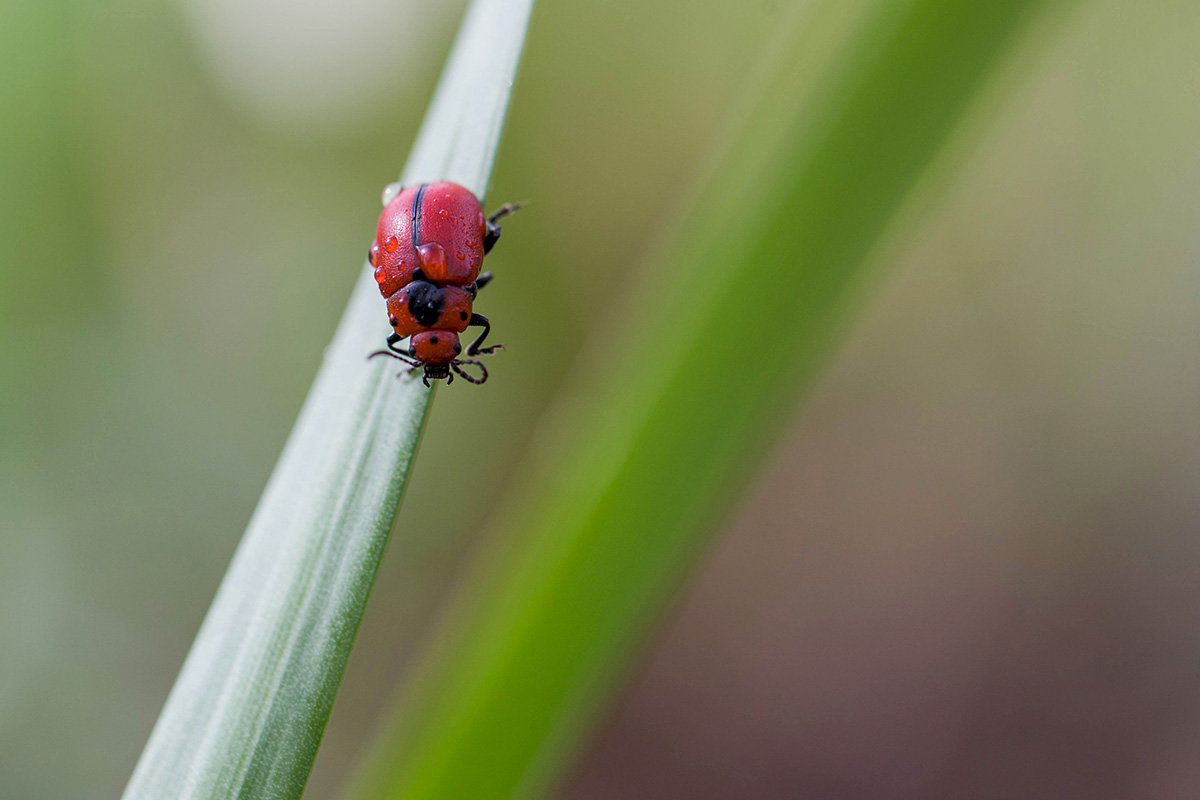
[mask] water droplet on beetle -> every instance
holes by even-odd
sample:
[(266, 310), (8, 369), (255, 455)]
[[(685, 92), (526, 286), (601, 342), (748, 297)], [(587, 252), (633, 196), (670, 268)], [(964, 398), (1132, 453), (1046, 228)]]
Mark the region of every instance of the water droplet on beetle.
[(398, 182), (394, 182), (386, 185), (381, 194), (381, 199), (382, 203), (385, 207), (401, 192), (402, 188), (401, 184)]

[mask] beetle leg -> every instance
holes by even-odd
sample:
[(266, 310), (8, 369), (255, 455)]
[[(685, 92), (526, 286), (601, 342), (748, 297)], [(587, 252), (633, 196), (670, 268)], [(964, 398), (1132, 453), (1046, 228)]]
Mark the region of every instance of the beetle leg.
[(484, 242), (484, 254), (489, 253), (499, 238), (501, 233), (501, 229), (498, 220), (513, 213), (524, 205), (524, 203), (509, 203), (502, 206), (486, 219), (486, 230)]
[(499, 225), (489, 220), (486, 224), (486, 228), (483, 251), (485, 255), (489, 253), (495, 245), (499, 238), (501, 233), (501, 229)]
[(491, 272), (484, 272), (472, 283), (464, 288), (468, 291), (473, 299), (477, 298), (478, 291), (487, 285), (494, 277)]
[(467, 326), (482, 326), (484, 329), (471, 345), (467, 349), (467, 355), (470, 356), (493, 353), (497, 349), (502, 348), (503, 344), (498, 344), (485, 348), (480, 346), (490, 333), (490, 321), (485, 317), (477, 313), (473, 313)]
[(516, 203), (506, 203), (488, 217), (488, 223), (495, 223), (500, 219), (513, 213), (525, 205), (525, 201)]
[(379, 355), (385, 355), (402, 361), (416, 368), (420, 365), (414, 360), (410, 351), (394, 347), (398, 342), (404, 338), (394, 332), (387, 337), (386, 344), (386, 349), (373, 352), (367, 357), (369, 359)]
[(405, 349), (394, 346), (405, 338), (394, 332), (387, 337), (386, 343), (387, 349), (397, 354), (407, 357), (412, 357), (412, 351)]

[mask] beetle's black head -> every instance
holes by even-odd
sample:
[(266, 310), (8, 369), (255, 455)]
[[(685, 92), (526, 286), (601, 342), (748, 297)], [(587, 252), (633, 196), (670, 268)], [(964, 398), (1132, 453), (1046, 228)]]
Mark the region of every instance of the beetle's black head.
[[(488, 379), (488, 372), (482, 363), (474, 359), (456, 359), (448, 363), (440, 364), (424, 364), (424, 370), (423, 381), (426, 386), (430, 385), (429, 381), (445, 379), (448, 386), (452, 381), (455, 374), (474, 384), (482, 384)], [(471, 365), (479, 369), (479, 375), (474, 375), (464, 369), (464, 365)]]
[(447, 379), (450, 375), (450, 364), (444, 363), (442, 364), (428, 364), (424, 365), (424, 377), (428, 380), (438, 380)]

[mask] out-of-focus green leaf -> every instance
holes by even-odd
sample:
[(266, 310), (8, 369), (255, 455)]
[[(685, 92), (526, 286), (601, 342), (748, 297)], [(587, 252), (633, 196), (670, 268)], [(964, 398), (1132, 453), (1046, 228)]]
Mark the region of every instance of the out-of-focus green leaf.
[(812, 14), (781, 25), (782, 45), (769, 57), (761, 83), (699, 201), (666, 246), (642, 266), (641, 292), (624, 312), (614, 348), (574, 392), (553, 435), (543, 438), (540, 477), (527, 480), (502, 528), (512, 534), (478, 562), (432, 656), (425, 662), (399, 713), (349, 792), (353, 800), (540, 797), (559, 775), (637, 645), (703, 543), (748, 482), (804, 390), (815, 378), (856, 284), (911, 193), (1003, 56), (1048, 0), (860, 0), (821, 3)]
[[(182, 800), (196, 798), (297, 798), (302, 793), (344, 669), (421, 433), (432, 393), (417, 379), (396, 380), (394, 364), (365, 358), (387, 336), (386, 316), (369, 268), (364, 270), (295, 427), (124, 795), (125, 800)], [(458, 181), (482, 196), (488, 182), (533, 0), (476, 0), (471, 7), (402, 178), (406, 182), (443, 178)]]

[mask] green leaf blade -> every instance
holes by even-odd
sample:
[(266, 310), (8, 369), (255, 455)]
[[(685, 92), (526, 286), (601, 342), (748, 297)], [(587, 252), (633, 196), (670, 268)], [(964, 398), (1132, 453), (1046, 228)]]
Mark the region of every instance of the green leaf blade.
[[(396, 380), (394, 364), (365, 360), (387, 334), (383, 306), (369, 268), (364, 268), (299, 418), (125, 792), (125, 800), (213, 798), (299, 798), (308, 777), (417, 448), (432, 395), (417, 379)], [(407, 181), (448, 178), (484, 195), (531, 12), (532, 0), (477, 0), (471, 6), (403, 177)]]
[[(908, 198), (988, 77), (1037, 12), (1056, 4), (1034, 0), (982, 4), (969, 0), (825, 3), (809, 28), (799, 28), (773, 66), (766, 89), (689, 219), (652, 264), (655, 279), (625, 316), (622, 338), (567, 412), (541, 474), (503, 527), (519, 532), (505, 553), (481, 558), (443, 634), (440, 650), (424, 664), (399, 714), (349, 795), (353, 800), (542, 796), (555, 781), (640, 641), (712, 531), (750, 479), (803, 391), (812, 383), (841, 323), (841, 314)], [(805, 69), (807, 56), (833, 39), (842, 42), (818, 76)]]

